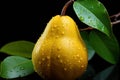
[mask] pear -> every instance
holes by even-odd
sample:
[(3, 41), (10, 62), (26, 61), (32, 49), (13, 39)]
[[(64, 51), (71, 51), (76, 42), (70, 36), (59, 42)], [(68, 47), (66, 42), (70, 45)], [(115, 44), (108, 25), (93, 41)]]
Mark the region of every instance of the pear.
[(87, 67), (88, 61), (87, 50), (83, 40), (78, 29), (78, 27), (75, 22), (71, 17), (66, 15), (62, 16), (61, 15), (57, 15), (53, 17), (52, 18), (48, 23), (43, 33), (37, 41), (33, 49), (32, 56), (32, 60), (35, 71), (44, 79), (47, 80), (74, 80), (82, 75), (85, 71)]

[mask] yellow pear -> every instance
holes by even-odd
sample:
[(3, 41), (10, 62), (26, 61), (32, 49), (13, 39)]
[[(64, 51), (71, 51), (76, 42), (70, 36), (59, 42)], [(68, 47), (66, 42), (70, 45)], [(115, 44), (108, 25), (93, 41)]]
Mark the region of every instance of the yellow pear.
[(32, 53), (32, 60), (35, 71), (44, 79), (47, 80), (74, 80), (82, 75), (85, 71), (87, 67), (88, 62), (87, 51), (86, 47), (83, 40), (82, 39), (78, 29), (78, 27), (75, 22), (72, 18), (66, 15), (62, 16), (61, 15), (57, 15), (53, 17), (52, 18), (47, 25), (43, 33), (40, 37), (36, 43)]

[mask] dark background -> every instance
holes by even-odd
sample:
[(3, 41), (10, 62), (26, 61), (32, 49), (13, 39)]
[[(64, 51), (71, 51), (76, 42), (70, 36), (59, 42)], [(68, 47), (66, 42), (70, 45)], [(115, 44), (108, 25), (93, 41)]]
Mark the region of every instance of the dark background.
[[(36, 42), (36, 41), (40, 35), (43, 31), (47, 23), (51, 18), (51, 17), (61, 13), (62, 8), (64, 5), (68, 0), (49, 0), (33, 1), (35, 0), (29, 1), (19, 1), (15, 0), (17, 1), (7, 1), (1, 2), (0, 17), (0, 46), (4, 45), (4, 44), (12, 41), (21, 40), (30, 40), (28, 41)], [(102, 2), (107, 9), (110, 16), (111, 15), (115, 14), (119, 12), (120, 12), (120, 9), (119, 0), (98, 0)], [(84, 27), (85, 25), (80, 22), (76, 16), (73, 10), (72, 5), (67, 9), (66, 15), (68, 15), (72, 17), (77, 23), (77, 24), (81, 26), (78, 27)], [(116, 36), (119, 36), (119, 33), (118, 28), (120, 24), (116, 24), (118, 25), (114, 25), (114, 31)]]
[[(31, 41), (35, 43), (40, 36), (46, 26), (46, 25), (51, 18), (52, 17), (56, 15), (61, 13), (62, 8), (64, 5), (68, 0), (44, 0), (34, 1), (36, 0), (28, 1), (20, 1), (16, 0), (14, 1), (3, 1), (1, 2), (0, 15), (0, 47), (1, 47), (7, 43), (14, 41), (20, 40), (24, 40)], [(107, 9), (110, 16), (119, 12), (120, 12), (120, 7), (119, 0), (98, 0), (103, 3), (106, 8)], [(90, 63), (94, 65), (93, 66), (98, 72), (106, 67), (110, 65), (110, 64), (101, 59), (99, 56), (95, 55), (95, 56), (91, 61)], [(66, 15), (68, 15), (72, 17), (76, 22), (78, 24), (79, 28), (82, 28), (86, 26), (86, 25), (80, 22), (75, 14), (73, 10), (73, 9), (71, 4), (67, 10)], [(119, 43), (120, 43), (120, 22), (119, 24), (113, 25), (113, 31)], [(32, 77), (34, 75), (34, 77), (38, 77), (37, 74), (33, 74), (32, 73)], [(1, 54), (0, 57), (2, 57)], [(101, 67), (98, 67), (99, 66)]]

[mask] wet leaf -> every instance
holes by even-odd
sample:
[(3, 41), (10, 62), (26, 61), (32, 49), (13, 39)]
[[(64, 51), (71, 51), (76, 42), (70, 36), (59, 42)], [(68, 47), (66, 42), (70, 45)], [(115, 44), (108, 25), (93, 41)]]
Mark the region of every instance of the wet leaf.
[(34, 72), (33, 68), (32, 61), (26, 58), (18, 56), (10, 56), (6, 58), (2, 61), (0, 68), (0, 77), (8, 79), (22, 77), (26, 76)]
[(89, 38), (90, 42), (90, 44), (91, 44), (93, 48), (100, 57), (105, 60), (113, 64), (116, 64), (118, 62), (120, 54), (119, 50), (119, 46), (117, 41), (114, 35), (113, 34), (111, 38), (110, 38), (104, 34), (99, 31), (95, 30), (91, 31)]
[(21, 40), (23, 41), (17, 41), (11, 42), (3, 46), (0, 50), (0, 52), (1, 52), (11, 55), (20, 56), (24, 57), (31, 58), (32, 50), (34, 46), (34, 43), (33, 43), (29, 41), (25, 41)]
[(90, 26), (104, 33), (109, 36), (111, 36), (112, 29), (111, 28), (111, 24), (108, 13), (106, 9), (102, 3), (97, 0), (78, 0), (74, 2), (73, 7), (74, 10), (76, 14), (80, 20), (82, 22), (88, 25), (89, 26)]

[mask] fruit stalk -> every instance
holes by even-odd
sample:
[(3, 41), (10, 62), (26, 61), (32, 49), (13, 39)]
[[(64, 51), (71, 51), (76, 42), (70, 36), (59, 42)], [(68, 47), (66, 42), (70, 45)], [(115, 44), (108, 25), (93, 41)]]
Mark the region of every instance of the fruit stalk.
[(65, 15), (67, 8), (75, 1), (73, 0), (69, 0), (63, 7), (61, 13), (62, 16)]

